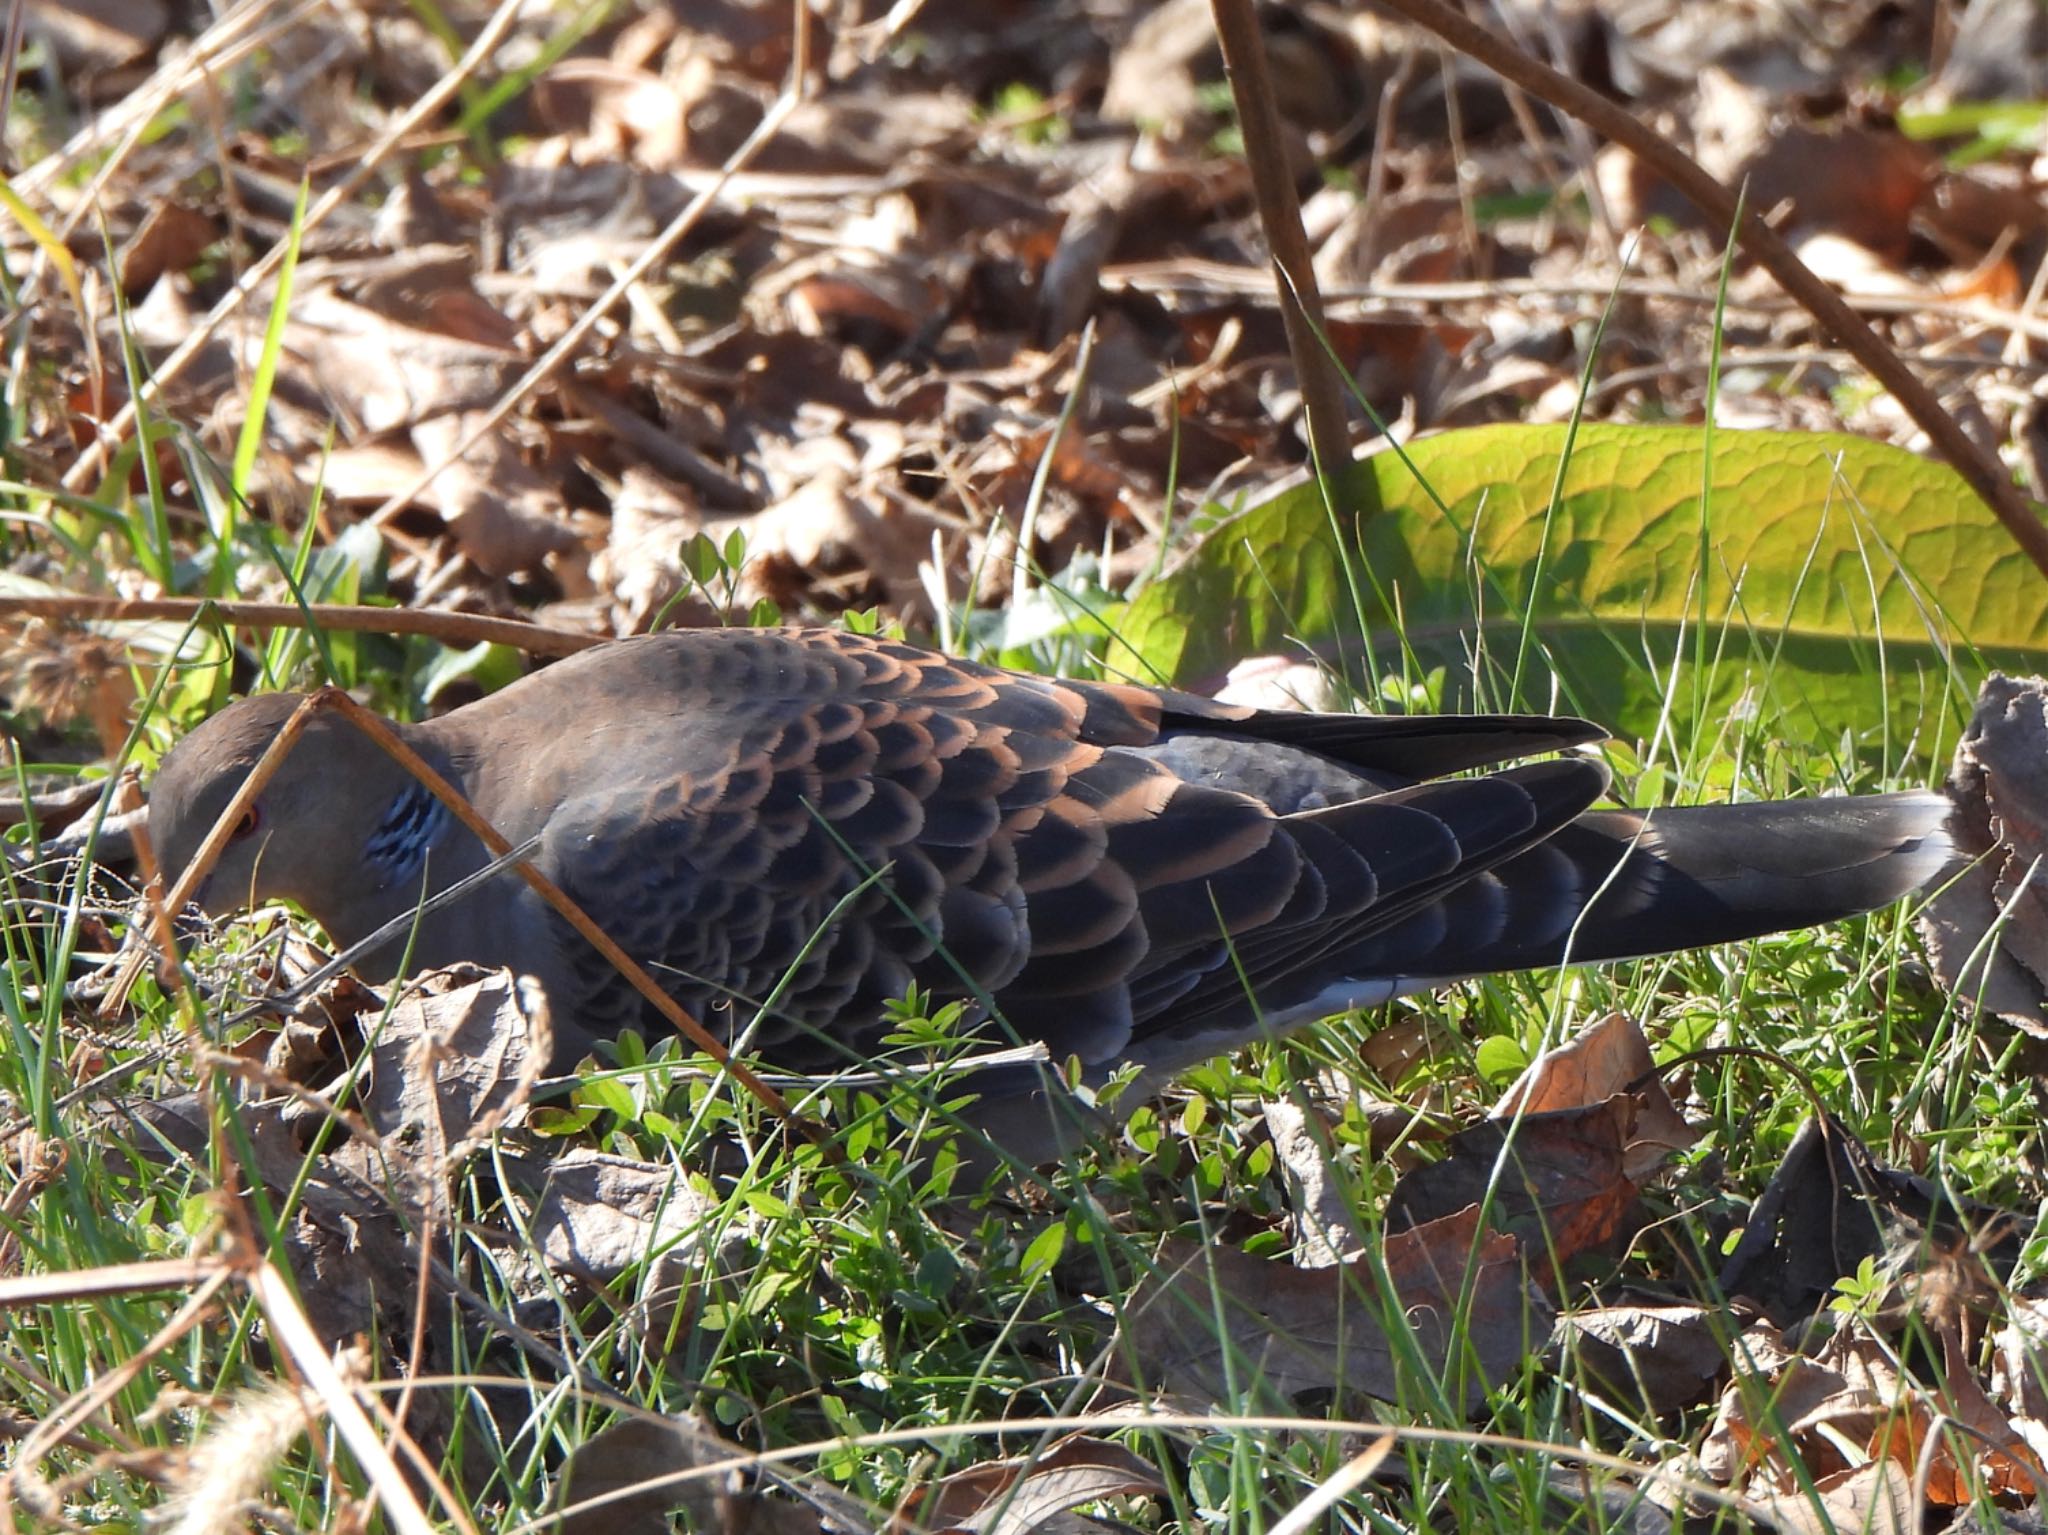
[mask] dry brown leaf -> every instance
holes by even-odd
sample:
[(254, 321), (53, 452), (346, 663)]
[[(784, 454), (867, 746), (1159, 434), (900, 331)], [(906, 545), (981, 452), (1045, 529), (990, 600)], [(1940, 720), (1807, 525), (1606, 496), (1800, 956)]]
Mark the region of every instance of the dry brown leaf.
[[(847, 90), (807, 98), (788, 115), (779, 131), (754, 162), (758, 170), (815, 175), (895, 172), (907, 158), (970, 142), (979, 130), (975, 102), (957, 91), (918, 90), (904, 81), (894, 93), (863, 93)], [(702, 135), (693, 149), (700, 164), (717, 163), (737, 142), (736, 138), (722, 147)]]
[(1053, 1518), (1085, 1503), (1109, 1497), (1162, 1495), (1168, 1490), (1155, 1467), (1121, 1445), (1075, 1433), (1039, 1453), (975, 1465), (952, 1474), (912, 1498), (884, 1529), (884, 1535), (952, 1535), (1029, 1535), (1046, 1527)]
[(133, 299), (141, 296), (167, 271), (181, 271), (196, 262), (220, 234), (212, 220), (182, 200), (167, 198), (153, 205), (120, 251), (119, 281), (123, 292)]
[(163, 0), (26, 0), (26, 32), (29, 37), (47, 40), (63, 70), (99, 74), (137, 63), (161, 40), (169, 24), (169, 9)]
[(1844, 1275), (1855, 1273), (1861, 1261), (1883, 1251), (1884, 1237), (1872, 1196), (1878, 1166), (1868, 1150), (1834, 1118), (1812, 1118), (1801, 1125), (1762, 1195), (1754, 1203), (1740, 1240), (1716, 1279), (1722, 1292), (1749, 1298), (1781, 1321), (1810, 1314)]
[[(1568, 1314), (1559, 1318), (1557, 1343), (1564, 1373), (1590, 1375), (1612, 1400), (1637, 1405), (1660, 1417), (1707, 1400), (1729, 1363), (1730, 1351), (1724, 1340), (1733, 1320), (1726, 1307), (1664, 1303), (1600, 1306)], [(1754, 1329), (1767, 1337), (1769, 1329)]]
[(597, 1434), (572, 1451), (562, 1465), (557, 1492), (558, 1519), (552, 1527), (563, 1535), (671, 1535), (671, 1511), (683, 1511), (692, 1529), (746, 1531), (750, 1535), (815, 1535), (824, 1528), (816, 1514), (786, 1499), (767, 1494), (746, 1476), (747, 1454), (692, 1419), (627, 1418)]
[[(1943, 1351), (1943, 1388), (1938, 1403), (1946, 1415), (1964, 1426), (1972, 1436), (1964, 1440), (1972, 1464), (1957, 1464), (1954, 1436), (1945, 1436), (1930, 1463), (1929, 1499), (1955, 1507), (1971, 1502), (1980, 1484), (1993, 1493), (2038, 1499), (2048, 1494), (2048, 1476), (2021, 1427), (1994, 1403), (1977, 1376), (1975, 1363), (1952, 1325), (1939, 1328)], [(1922, 1458), (1918, 1439), (1939, 1426), (1929, 1422), (1912, 1444), (1916, 1466)]]
[(722, 1218), (717, 1200), (677, 1176), (674, 1168), (578, 1148), (543, 1162), (521, 1162), (514, 1179), (530, 1193), (532, 1213), (529, 1226), (534, 1248), (550, 1273), (608, 1289), (626, 1272), (637, 1269), (631, 1326), (647, 1348), (664, 1353), (687, 1336), (702, 1305), (751, 1259), (756, 1221)]
[(1634, 1098), (1619, 1093), (1600, 1104), (1506, 1121), (1486, 1121), (1451, 1136), (1447, 1156), (1403, 1175), (1389, 1201), (1386, 1219), (1392, 1228), (1439, 1219), (1470, 1206), (1489, 1204), (1494, 1222), (1550, 1257), (1540, 1272), (1555, 1273), (1554, 1265), (1614, 1238), (1635, 1202), (1636, 1187), (1623, 1170), (1638, 1106)]
[(1751, 1496), (1768, 1511), (1774, 1527), (1786, 1535), (1839, 1535), (1848, 1530), (1868, 1535), (1919, 1535), (1922, 1528), (1914, 1507), (1911, 1472), (1885, 1460), (1815, 1478), (1817, 1500), (1796, 1488), (1759, 1490)]
[(366, 1121), (381, 1134), (414, 1145), (423, 1133), (450, 1167), (520, 1113), (552, 1049), (544, 1004), (536, 992), (505, 970), (482, 972), (472, 965), (427, 973), (411, 983), (372, 1037), (358, 1101)]
[(866, 605), (886, 593), (899, 601), (918, 590), (917, 563), (928, 550), (929, 533), (896, 508), (874, 501), (855, 475), (829, 471), (816, 476), (786, 498), (743, 521), (749, 561), (740, 585), (742, 601), (765, 596), (789, 612), (823, 595), (831, 607)]
[[(1745, 1494), (1778, 1508), (1796, 1496), (1802, 1468), (1819, 1486), (1861, 1489), (1851, 1496), (1866, 1496), (1874, 1486), (1873, 1466), (1889, 1464), (1908, 1485), (1922, 1475), (1929, 1502), (1952, 1507), (1967, 1503), (1981, 1490), (1997, 1495), (2036, 1495), (2042, 1469), (2020, 1434), (1978, 1386), (1969, 1360), (1953, 1336), (1944, 1334), (1946, 1392), (1940, 1397), (1902, 1376), (1888, 1343), (1845, 1331), (1830, 1341), (1814, 1359), (1796, 1358), (1782, 1371), (1753, 1372), (1754, 1361), (1742, 1358), (1702, 1450), (1701, 1465), (1719, 1480), (1741, 1480)], [(1962, 1425), (1966, 1433), (1942, 1432), (1943, 1420)]]
[(2037, 1037), (2048, 1037), (2048, 899), (2035, 873), (2048, 854), (2048, 681), (1993, 675), (1982, 687), (1970, 725), (1958, 745), (1947, 789), (1955, 807), (1949, 822), (1959, 860), (1946, 873), (1919, 919), (1937, 978), (1945, 988), (1977, 1003)]
[(684, 1244), (697, 1251), (710, 1232), (706, 1224), (719, 1212), (717, 1202), (677, 1177), (673, 1168), (576, 1147), (547, 1161), (529, 1225), (534, 1244), (553, 1271), (604, 1284), (660, 1251)]
[(1519, 1113), (1535, 1114), (1586, 1107), (1620, 1093), (1630, 1094), (1636, 1105), (1624, 1158), (1624, 1175), (1635, 1184), (1644, 1183), (1669, 1156), (1694, 1144), (1698, 1138), (1662, 1085), (1652, 1054), (1638, 1024), (1618, 1011), (1592, 1022), (1570, 1041), (1540, 1055), (1502, 1097), (1490, 1115), (1497, 1120), (1510, 1119)]
[[(1231, 1403), (1241, 1396), (1286, 1402), (1304, 1392), (1333, 1390), (1400, 1400), (1406, 1347), (1396, 1349), (1384, 1330), (1387, 1316), (1403, 1317), (1416, 1353), (1439, 1375), (1451, 1370), (1468, 1409), (1548, 1337), (1553, 1313), (1546, 1299), (1524, 1280), (1517, 1242), (1501, 1234), (1480, 1235), (1477, 1207), (1387, 1237), (1383, 1260), (1394, 1294), (1383, 1294), (1376, 1269), (1365, 1259), (1309, 1271), (1215, 1244), (1171, 1243), (1127, 1303), (1124, 1363), (1140, 1377), (1134, 1383), (1205, 1403)], [(1475, 1268), (1468, 1292), (1462, 1286), (1468, 1267)], [(1446, 1357), (1453, 1342), (1464, 1345), (1457, 1357)]]
[(534, 113), (543, 123), (574, 138), (576, 155), (592, 163), (624, 160), (649, 170), (672, 171), (689, 163), (690, 118), (718, 88), (715, 66), (710, 58), (696, 54), (672, 74), (664, 75), (613, 60), (567, 58), (553, 66), (532, 88)]
[[(449, 530), (464, 553), (485, 574), (500, 577), (537, 570), (551, 557), (579, 547), (580, 538), (564, 521), (559, 486), (526, 463), (505, 436), (491, 432), (438, 474), (431, 488)], [(414, 446), (427, 464), (441, 464), (468, 434), (474, 419), (465, 413), (450, 413), (416, 423), (410, 432)]]
[[(285, 364), (315, 395), (322, 395), (364, 432), (384, 432), (412, 426), (452, 411), (488, 407), (513, 379), (524, 361), (516, 350), (409, 325), (331, 292), (314, 291), (294, 303)], [(261, 343), (260, 331), (249, 338), (251, 350)]]
[[(1775, 1482), (1790, 1482), (1793, 1473), (1784, 1456), (1795, 1451), (1802, 1455), (1807, 1470), (1817, 1476), (1844, 1469), (1843, 1439), (1859, 1451), (1866, 1446), (1896, 1393), (1897, 1379), (1885, 1361), (1849, 1353), (1844, 1363), (1856, 1376), (1817, 1361), (1795, 1356), (1780, 1370), (1758, 1375), (1743, 1363), (1723, 1395), (1715, 1422), (1701, 1447), (1701, 1465), (1712, 1477), (1729, 1482), (1761, 1475)], [(1778, 1438), (1773, 1422), (1785, 1424), (1794, 1438), (1790, 1446)], [(1797, 1437), (1803, 1429), (1813, 1437), (1804, 1445)], [(1822, 1429), (1836, 1429), (1841, 1437), (1815, 1432)]]
[[(1138, 9), (1140, 19), (1114, 53), (1100, 111), (1109, 121), (1139, 123), (1174, 138), (1198, 131), (1214, 119), (1203, 87), (1223, 80), (1221, 57), (1208, 0), (1167, 0), (1164, 4)], [(1349, 39), (1292, 9), (1259, 14), (1273, 78), (1287, 83), (1278, 105), (1289, 122), (1307, 128), (1337, 128), (1362, 108), (1369, 85), (1364, 68)]]
[(1455, 1054), (1466, 1047), (1452, 1028), (1429, 1015), (1421, 1013), (1407, 1013), (1373, 1032), (1362, 1044), (1360, 1054), (1364, 1064), (1390, 1086), (1399, 1087), (1402, 1081), (1417, 1065)]
[[(1785, 113), (1781, 86), (1717, 65), (1699, 71), (1696, 96), (1685, 118), (1699, 163), (1727, 187), (1743, 187), (1748, 207), (1767, 214), (1789, 205), (1779, 224), (1788, 236), (1838, 235), (1895, 267), (1903, 265), (1912, 237), (1912, 215), (1933, 184), (1936, 159), (1927, 147), (1907, 139), (1894, 128), (1843, 123), (1809, 126)], [(1659, 220), (1685, 227), (1703, 227), (1702, 215), (1686, 198), (1616, 145), (1601, 152), (1596, 172), (1607, 206), (1619, 225), (1627, 226)]]

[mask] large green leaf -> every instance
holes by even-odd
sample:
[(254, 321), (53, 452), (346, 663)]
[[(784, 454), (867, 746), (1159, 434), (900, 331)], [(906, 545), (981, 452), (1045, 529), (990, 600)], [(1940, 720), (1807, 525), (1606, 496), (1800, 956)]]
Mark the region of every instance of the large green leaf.
[(1847, 729), (1864, 745), (1938, 753), (1987, 669), (2048, 670), (2048, 585), (1951, 469), (1895, 448), (1848, 436), (1587, 425), (1569, 445), (1564, 427), (1500, 426), (1451, 433), (1355, 464), (1337, 480), (1334, 514), (1313, 484), (1291, 488), (1217, 525), (1181, 565), (1138, 597), (1123, 616), (1111, 667), (1139, 677), (1200, 686), (1245, 655), (1311, 649), (1359, 683), (1446, 667), (1445, 707), (1563, 708), (1595, 717), (1625, 736), (1652, 737), (1666, 708), (1705, 723), (1765, 690), (1778, 728), (1835, 744)]

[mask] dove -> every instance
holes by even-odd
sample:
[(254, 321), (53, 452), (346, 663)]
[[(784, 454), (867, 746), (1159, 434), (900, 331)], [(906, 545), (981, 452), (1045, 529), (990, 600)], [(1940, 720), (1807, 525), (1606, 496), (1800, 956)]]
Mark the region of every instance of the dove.
[[(393, 728), (515, 846), (537, 838), (530, 858), (709, 1029), (794, 1072), (834, 1072), (881, 1052), (891, 1003), (916, 987), (935, 1004), (958, 1000), (993, 1042), (1039, 1045), (1087, 1090), (1136, 1066), (1132, 1104), (1174, 1072), (1259, 1037), (1477, 975), (1647, 956), (1820, 924), (1891, 904), (1933, 878), (1948, 860), (1947, 801), (1925, 791), (1645, 810), (1599, 808), (1610, 774), (1582, 749), (1605, 734), (1579, 718), (1509, 715), (1353, 715), (1262, 711), (1158, 687), (1049, 679), (949, 657), (908, 643), (821, 629), (669, 631), (596, 646), (438, 718)], [(317, 713), (194, 897), (214, 915), (288, 899), (347, 947), (492, 861), (481, 841), (353, 724)], [(562, 1063), (626, 1029), (669, 1027), (592, 947), (509, 870), (483, 880), (356, 965), (369, 982), (467, 960), (531, 976), (546, 996)], [(176, 877), (301, 699), (270, 693), (231, 703), (168, 752), (149, 791), (149, 827), (168, 879)], [(972, 1079), (976, 1120), (1027, 1161), (1057, 1154), (1075, 1134), (1058, 1082), (997, 1068)]]

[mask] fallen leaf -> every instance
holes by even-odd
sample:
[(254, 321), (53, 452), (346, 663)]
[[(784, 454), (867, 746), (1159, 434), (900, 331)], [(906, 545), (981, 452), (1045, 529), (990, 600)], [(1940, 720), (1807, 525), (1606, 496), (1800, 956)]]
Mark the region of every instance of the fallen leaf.
[(743, 1531), (750, 1535), (814, 1535), (824, 1527), (816, 1514), (784, 1498), (770, 1495), (744, 1473), (751, 1457), (692, 1419), (626, 1418), (582, 1443), (565, 1458), (558, 1482), (554, 1528), (561, 1535), (671, 1535), (671, 1511), (682, 1511), (693, 1529)]
[(1725, 1306), (1663, 1303), (1605, 1305), (1560, 1316), (1555, 1343), (1562, 1373), (1589, 1375), (1613, 1401), (1643, 1406), (1652, 1415), (1662, 1416), (1707, 1400), (1729, 1365), (1730, 1350), (1725, 1338), (1736, 1319)]
[(1319, 1137), (1311, 1127), (1308, 1113), (1288, 1100), (1273, 1100), (1263, 1105), (1263, 1115), (1272, 1140), (1277, 1165), (1283, 1174), (1293, 1209), (1297, 1260), (1303, 1268), (1322, 1268), (1356, 1257), (1361, 1249), (1350, 1206), (1339, 1183), (1332, 1178), (1326, 1151), (1329, 1141), (1327, 1131)]
[(1032, 1535), (1058, 1516), (1084, 1503), (1115, 1496), (1162, 1496), (1168, 1489), (1155, 1467), (1121, 1445), (1077, 1434), (1056, 1442), (1042, 1452), (967, 1467), (914, 1496), (884, 1528), (884, 1535), (950, 1535)]
[(219, 236), (215, 224), (202, 213), (177, 199), (166, 199), (153, 206), (120, 251), (119, 281), (123, 292), (132, 299), (142, 296), (166, 271), (181, 271), (192, 265)]
[(502, 969), (488, 973), (464, 966), (424, 974), (407, 988), (371, 1040), (360, 1105), (366, 1120), (382, 1135), (402, 1144), (426, 1134), (450, 1169), (520, 1112), (551, 1051), (543, 1003), (529, 985)]
[(98, 74), (138, 62), (160, 41), (169, 24), (169, 9), (163, 0), (27, 0), (26, 29), (30, 37), (47, 41), (63, 70)]
[(1624, 1154), (1623, 1173), (1632, 1183), (1644, 1183), (1669, 1156), (1692, 1145), (1698, 1138), (1664, 1088), (1648, 1044), (1637, 1024), (1626, 1015), (1615, 1011), (1590, 1024), (1573, 1039), (1538, 1056), (1496, 1104), (1490, 1117), (1496, 1120), (1590, 1106), (1626, 1092), (1634, 1101), (1635, 1109)]
[(1766, 1188), (1753, 1205), (1740, 1240), (1716, 1279), (1722, 1293), (1745, 1297), (1782, 1322), (1809, 1315), (1844, 1275), (1856, 1273), (1859, 1263), (1883, 1250), (1883, 1233), (1873, 1209), (1870, 1152), (1833, 1118), (1802, 1123)]
[(1620, 1231), (1637, 1190), (1624, 1171), (1637, 1105), (1631, 1097), (1618, 1093), (1601, 1104), (1502, 1121), (1489, 1120), (1452, 1135), (1443, 1160), (1420, 1166), (1402, 1177), (1388, 1203), (1386, 1219), (1391, 1229), (1436, 1220), (1469, 1206), (1487, 1205), (1497, 1226), (1515, 1234), (1556, 1263), (1604, 1243)]
[(2032, 1035), (2048, 1038), (2048, 896), (2035, 876), (2048, 851), (2048, 681), (1992, 675), (1980, 691), (1973, 717), (1958, 746), (1946, 789), (1955, 807), (1949, 822), (1958, 855), (1918, 919), (1937, 979), (1948, 990), (1971, 1000)]
[[(1518, 1243), (1501, 1233), (1480, 1235), (1477, 1207), (1388, 1236), (1383, 1254), (1391, 1295), (1380, 1285), (1380, 1270), (1366, 1258), (1311, 1271), (1253, 1257), (1233, 1248), (1184, 1242), (1170, 1243), (1127, 1303), (1124, 1363), (1138, 1384), (1207, 1403), (1271, 1399), (1287, 1402), (1305, 1392), (1334, 1390), (1402, 1401), (1404, 1360), (1419, 1356), (1436, 1377), (1451, 1372), (1467, 1410), (1549, 1335), (1553, 1311), (1523, 1275)], [(1397, 1348), (1384, 1330), (1397, 1317), (1410, 1336)]]

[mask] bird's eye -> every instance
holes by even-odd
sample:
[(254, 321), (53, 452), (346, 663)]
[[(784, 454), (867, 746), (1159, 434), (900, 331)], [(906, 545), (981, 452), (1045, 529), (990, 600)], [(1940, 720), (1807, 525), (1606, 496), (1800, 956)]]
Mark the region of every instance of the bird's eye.
[(234, 827), (230, 835), (230, 841), (239, 841), (254, 833), (259, 827), (261, 818), (258, 808), (253, 804), (246, 808)]

